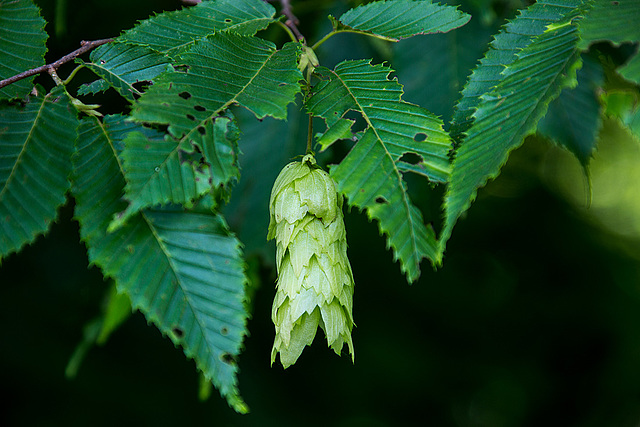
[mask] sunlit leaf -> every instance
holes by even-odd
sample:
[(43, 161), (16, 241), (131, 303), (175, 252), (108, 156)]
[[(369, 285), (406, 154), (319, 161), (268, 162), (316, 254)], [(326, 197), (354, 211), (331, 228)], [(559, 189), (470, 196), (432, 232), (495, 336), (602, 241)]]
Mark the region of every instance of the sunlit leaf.
[[(577, 44), (579, 39), (575, 19), (581, 12), (578, 8), (563, 7), (564, 12), (572, 11), (565, 16), (540, 2), (514, 20), (523, 22), (534, 28), (546, 28), (542, 34), (535, 38), (524, 48), (516, 53), (509, 49), (504, 52), (499, 48), (498, 37), (486, 58), (476, 70), (466, 89), (467, 94), (478, 93), (471, 99), (476, 108), (472, 115), (458, 124), (466, 127), (466, 137), (456, 152), (452, 174), (445, 199), (445, 226), (441, 238), (442, 246), (446, 242), (457, 219), (470, 205), (475, 198), (478, 188), (484, 186), (488, 179), (496, 177), (508, 157), (509, 152), (520, 145), (526, 136), (535, 132), (538, 121), (544, 116), (551, 101), (557, 97), (563, 88), (575, 86), (577, 82), (575, 76), (580, 60)], [(482, 78), (487, 68), (487, 78), (499, 78), (496, 88), (482, 94), (487, 85)], [(503, 56), (512, 57), (513, 61), (505, 68), (494, 63), (491, 58)], [(505, 33), (501, 33), (505, 39), (516, 26), (515, 22)], [(555, 23), (546, 21), (551, 16), (559, 20)], [(502, 70), (500, 76), (496, 75), (495, 68)], [(511, 34), (510, 36), (519, 39), (524, 36)]]
[(456, 106), (450, 130), (453, 138), (458, 142), (464, 138), (464, 133), (473, 122), (473, 115), (482, 100), (482, 96), (492, 90), (504, 79), (504, 69), (517, 59), (517, 53), (530, 44), (533, 39), (542, 35), (548, 26), (562, 21), (564, 17), (573, 13), (583, 2), (582, 0), (570, 0), (554, 1), (544, 0), (537, 2), (528, 8), (521, 11), (517, 17), (505, 25), (500, 33), (496, 35), (484, 57), (480, 61), (479, 65), (475, 68), (462, 92), (462, 97)]

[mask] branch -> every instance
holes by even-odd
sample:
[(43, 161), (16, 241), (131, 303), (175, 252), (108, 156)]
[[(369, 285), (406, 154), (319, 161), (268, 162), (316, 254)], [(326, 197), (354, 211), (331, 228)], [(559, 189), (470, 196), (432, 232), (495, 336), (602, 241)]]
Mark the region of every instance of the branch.
[(104, 39), (92, 41), (81, 41), (81, 47), (52, 63), (32, 69), (23, 72), (8, 78), (0, 81), (0, 89), (8, 85), (28, 77), (47, 71), (55, 70), (62, 65), (74, 59), (80, 55), (89, 51), (99, 46), (112, 41), (114, 39), (108, 38), (110, 39)]
[(297, 27), (299, 21), (297, 17), (293, 14), (292, 9), (290, 4), (290, 0), (280, 0), (281, 5), (282, 7), (281, 12), (287, 19), (284, 24), (291, 29), (295, 36), (299, 40), (303, 40), (304, 36), (300, 32)]

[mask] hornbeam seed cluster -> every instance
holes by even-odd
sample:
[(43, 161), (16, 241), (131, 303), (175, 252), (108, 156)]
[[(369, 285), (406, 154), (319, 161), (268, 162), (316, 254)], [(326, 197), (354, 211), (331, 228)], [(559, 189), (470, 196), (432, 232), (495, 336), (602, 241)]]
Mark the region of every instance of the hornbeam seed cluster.
[(272, 364), (280, 352), (280, 361), (285, 369), (295, 363), (306, 346), (313, 342), (318, 326), (325, 332), (328, 344), (338, 355), (346, 341), (353, 361), (354, 353), (351, 331), (353, 327), (352, 304), (354, 285), (353, 275), (347, 255), (347, 242), (342, 210), (343, 198), (337, 192), (333, 179), (317, 165), (313, 155), (305, 155), (301, 162), (292, 162), (285, 166), (275, 181), (270, 198), (270, 219), (268, 239), (276, 238), (276, 258), (278, 275), (277, 290), (272, 307), (272, 319), (275, 325), (276, 334), (271, 357)]

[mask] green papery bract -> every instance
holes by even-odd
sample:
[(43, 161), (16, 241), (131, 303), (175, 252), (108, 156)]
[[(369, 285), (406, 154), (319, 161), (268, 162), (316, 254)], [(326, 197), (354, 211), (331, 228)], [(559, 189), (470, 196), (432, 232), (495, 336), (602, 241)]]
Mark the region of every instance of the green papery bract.
[(354, 281), (351, 268), (346, 254), (347, 246), (342, 210), (342, 197), (338, 195), (332, 178), (316, 165), (315, 159), (308, 154), (299, 162), (293, 162), (284, 167), (274, 183), (270, 201), (270, 221), (268, 239), (276, 238), (276, 256), (278, 275), (278, 282), (272, 310), (272, 317), (276, 330), (271, 363), (275, 361), (276, 355), (280, 352), (280, 361), (285, 368), (295, 363), (305, 347), (313, 342), (318, 326), (324, 330), (329, 346), (339, 355), (346, 341), (353, 359), (354, 352), (351, 333), (353, 326), (352, 301)]

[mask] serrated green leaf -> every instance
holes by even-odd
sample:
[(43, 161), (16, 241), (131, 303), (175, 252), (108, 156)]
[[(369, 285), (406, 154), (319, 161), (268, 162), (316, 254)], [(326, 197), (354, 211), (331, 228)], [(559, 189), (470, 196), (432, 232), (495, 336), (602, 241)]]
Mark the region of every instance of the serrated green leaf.
[(377, 1), (356, 7), (341, 15), (338, 22), (334, 21), (335, 30), (357, 32), (374, 35), (387, 40), (396, 41), (421, 34), (443, 33), (459, 27), (467, 23), (471, 16), (451, 6), (434, 4), (429, 0), (386, 0), (384, 1)]
[(273, 43), (254, 37), (241, 36), (229, 33), (218, 33), (195, 44), (191, 50), (180, 55), (176, 60), (188, 70), (165, 73), (157, 81), (135, 104), (132, 115), (135, 120), (153, 123), (168, 124), (170, 133), (180, 139), (185, 135), (190, 138), (204, 122), (219, 115), (230, 106), (237, 103), (252, 111), (259, 118), (270, 116), (281, 119), (286, 118), (288, 104), (293, 102), (300, 89), (298, 82), (303, 76), (296, 66), (300, 47), (298, 43), (288, 43), (279, 51)]
[(330, 127), (317, 139), (317, 143), (320, 147), (320, 152), (324, 151), (335, 142), (342, 139), (349, 139), (353, 138), (352, 127), (354, 124), (353, 120), (345, 118), (341, 118)]
[[(339, 165), (331, 167), (331, 175), (337, 182), (338, 190), (346, 196), (350, 205), (366, 210), (369, 216), (378, 219), (381, 233), (387, 234), (388, 241), (409, 282), (415, 281), (420, 275), (419, 264), (423, 258), (436, 260), (437, 246), (433, 230), (425, 226), (420, 211), (411, 203), (402, 174), (407, 171), (419, 173), (435, 183), (447, 181), (449, 174), (449, 164), (447, 154), (451, 147), (451, 141), (442, 129), (442, 121), (421, 107), (401, 101), (402, 87), (397, 81), (388, 79), (391, 69), (381, 65), (372, 66), (369, 61), (343, 61), (332, 71), (322, 67), (317, 69), (321, 76), (321, 82), (312, 90), (313, 94), (306, 106), (313, 114), (324, 118), (329, 128), (341, 123), (341, 119), (350, 110), (361, 113), (367, 125), (363, 135), (352, 150)], [(417, 161), (408, 161), (406, 153), (418, 157)]]
[(73, 152), (77, 125), (76, 113), (62, 87), (56, 87), (48, 94), (29, 97), (24, 106), (13, 104), (0, 103), (0, 258), (21, 248), (24, 244), (32, 242), (36, 236), (46, 231), (57, 214), (57, 208), (65, 202), (65, 194), (70, 185), (68, 178), (71, 168), (71, 156)]
[(219, 117), (214, 120), (209, 120), (204, 123), (192, 140), (177, 141), (170, 136), (159, 132), (131, 132), (124, 141), (125, 148), (122, 153), (123, 165), (127, 182), (125, 189), (125, 198), (130, 202), (127, 209), (117, 215), (108, 230), (112, 231), (120, 227), (140, 209), (160, 204), (176, 203), (191, 207), (194, 201), (214, 188), (227, 182), (239, 174), (236, 161), (238, 132), (229, 117)]
[[(100, 77), (129, 101), (134, 102), (134, 95), (140, 96), (141, 92), (134, 86), (135, 83), (150, 81), (163, 72), (169, 70), (169, 60), (167, 56), (161, 54), (147, 47), (122, 43), (116, 43), (112, 42), (101, 46), (91, 52), (90, 58), (91, 62), (83, 62), (84, 66), (88, 68)], [(102, 83), (99, 88), (93, 87), (86, 88), (93, 91), (97, 89), (102, 90)]]
[(269, 223), (269, 203), (272, 186), (282, 166), (290, 161), (304, 149), (308, 128), (308, 119), (304, 111), (294, 104), (289, 104), (287, 121), (277, 120), (268, 117), (263, 120), (258, 121), (253, 114), (243, 109), (238, 109), (234, 112), (237, 116), (239, 127), (242, 131), (239, 143), (240, 156), (239, 161), (242, 171), (238, 183), (234, 185), (233, 194), (228, 204), (221, 207), (231, 226), (245, 246), (246, 255), (258, 253), (265, 259), (275, 265), (275, 252), (266, 244), (264, 233)]
[(637, 25), (640, 20), (640, 8), (636, 0), (620, 0), (616, 1), (606, 0), (593, 0), (593, 6), (589, 13), (579, 23), (580, 36), (579, 49), (586, 49), (592, 43), (602, 41), (609, 41), (615, 44), (626, 42), (635, 42), (640, 41), (640, 25)]
[[(0, 0), (0, 81), (28, 70), (44, 65), (44, 56), (46, 52), (46, 41), (48, 36), (44, 29), (45, 22), (39, 13), (39, 8), (30, 0)], [(33, 76), (14, 83), (0, 89), (0, 97), (9, 98), (17, 97), (24, 98), (32, 89)]]
[[(477, 98), (478, 106), (472, 117), (473, 123), (466, 131), (466, 137), (456, 153), (451, 178), (445, 198), (445, 225), (441, 238), (442, 250), (449, 237), (454, 224), (475, 198), (477, 189), (485, 185), (488, 179), (496, 177), (507, 159), (509, 152), (520, 145), (526, 136), (535, 132), (538, 121), (544, 116), (551, 101), (557, 97), (562, 89), (576, 85), (575, 71), (581, 65), (577, 47), (578, 33), (574, 18), (580, 11), (576, 8), (573, 12), (537, 37), (526, 47), (518, 52), (515, 59), (502, 73), (502, 78), (495, 89)], [(516, 20), (525, 19), (529, 22), (533, 17), (533, 13), (524, 19), (524, 13)], [(502, 54), (496, 50), (495, 55)]]
[(517, 53), (531, 43), (534, 38), (543, 34), (548, 26), (560, 22), (566, 22), (565, 16), (573, 16), (576, 7), (582, 4), (584, 0), (541, 0), (526, 9), (522, 10), (515, 19), (507, 23), (490, 44), (489, 49), (471, 75), (462, 93), (462, 97), (456, 106), (450, 129), (451, 135), (458, 143), (464, 138), (464, 134), (473, 122), (473, 115), (481, 100), (481, 96), (494, 89), (504, 79), (503, 72), (516, 58)]
[(98, 79), (90, 83), (86, 83), (79, 86), (77, 93), (79, 95), (85, 95), (96, 94), (108, 90), (111, 86), (106, 81), (102, 79)]
[(498, 31), (497, 26), (484, 26), (479, 19), (472, 19), (463, 27), (445, 34), (438, 34), (414, 37), (392, 45), (393, 52), (392, 63), (405, 92), (405, 98), (422, 106), (442, 118), (446, 123), (451, 120), (453, 109), (468, 76), (469, 72), (483, 55), (492, 35)]
[[(231, 119), (227, 117), (221, 117), (207, 122), (205, 127), (199, 131), (201, 137), (196, 143), (202, 151), (204, 160), (209, 165), (211, 182), (214, 187), (228, 184), (232, 179), (237, 179), (240, 173), (237, 160), (238, 152), (238, 141), (240, 133), (235, 123), (235, 119)], [(232, 117), (229, 112), (229, 117)]]
[(609, 93), (608, 92), (604, 98), (604, 102), (606, 106), (606, 114), (609, 116), (616, 117), (631, 133), (638, 140), (640, 140), (640, 105), (638, 105), (638, 95), (636, 91), (624, 91), (613, 91)]
[(237, 411), (246, 413), (247, 409), (238, 392), (236, 359), (239, 354), (246, 329), (247, 314), (243, 306), (244, 285), (245, 281), (240, 243), (230, 232), (223, 218), (209, 210), (158, 209), (142, 211), (128, 222), (124, 227), (112, 233), (107, 233), (107, 227), (113, 215), (127, 206), (121, 199), (125, 184), (123, 169), (117, 155), (119, 141), (134, 129), (142, 129), (139, 125), (125, 123), (123, 117), (108, 117), (103, 124), (95, 118), (87, 119), (81, 124), (78, 141), (78, 152), (74, 159), (74, 193), (76, 200), (76, 215), (81, 227), (81, 237), (87, 246), (91, 263), (99, 266), (106, 276), (114, 278), (119, 291), (128, 293), (134, 308), (138, 309), (176, 344), (182, 345), (186, 355), (195, 360), (197, 366)]
[(584, 56), (582, 68), (577, 72), (577, 88), (565, 88), (557, 99), (550, 104), (548, 112), (538, 125), (539, 132), (548, 137), (561, 146), (572, 152), (586, 169), (595, 149), (598, 135), (602, 122), (602, 111), (597, 92), (603, 81), (603, 72), (601, 64)]
[(154, 50), (174, 56), (190, 48), (196, 42), (216, 32), (227, 29), (237, 34), (250, 36), (265, 28), (274, 21), (275, 9), (269, 4), (261, 0), (216, 0), (202, 2), (195, 6), (172, 12), (167, 12), (141, 22), (139, 25), (121, 35), (117, 41), (148, 46)]
[[(587, 49), (592, 43), (608, 41), (616, 45), (627, 42), (640, 43), (640, 25), (634, 25), (640, 21), (640, 8), (636, 1), (628, 0), (613, 1), (607, 0), (594, 0), (592, 10), (578, 23), (581, 37), (579, 45), (580, 49)], [(640, 57), (637, 50), (625, 64), (618, 69), (618, 73), (628, 80), (640, 85)]]
[(622, 66), (618, 70), (619, 74), (626, 79), (640, 86), (640, 56), (636, 50), (636, 53)]
[[(300, 90), (298, 81), (303, 77), (297, 67), (297, 59), (300, 47), (297, 43), (289, 43), (281, 50), (276, 50), (274, 45), (261, 39), (226, 33), (219, 33), (195, 44), (192, 49), (178, 56), (178, 61), (188, 70), (165, 73), (154, 84), (135, 104), (132, 116), (139, 121), (166, 124), (174, 139), (167, 136), (164, 140), (152, 143), (134, 135), (124, 154), (128, 182), (126, 196), (131, 203), (125, 212), (115, 218), (110, 230), (116, 229), (139, 209), (157, 204), (176, 203), (187, 205), (214, 187), (225, 184), (238, 175), (235, 148), (238, 132), (228, 119), (220, 116), (233, 104), (239, 103), (261, 118), (269, 115), (279, 118), (286, 118), (286, 108)], [(253, 55), (252, 61), (246, 59), (249, 52)], [(150, 154), (145, 154), (143, 150), (150, 150)]]

